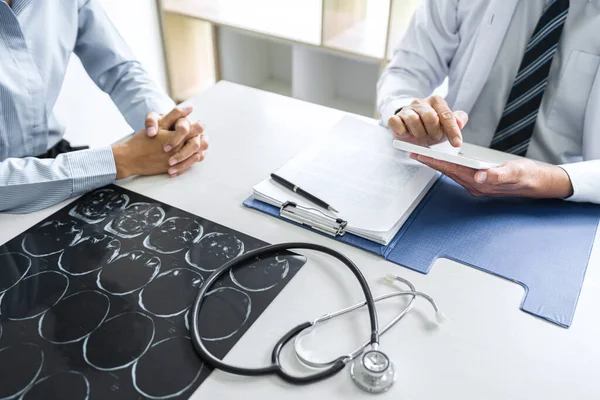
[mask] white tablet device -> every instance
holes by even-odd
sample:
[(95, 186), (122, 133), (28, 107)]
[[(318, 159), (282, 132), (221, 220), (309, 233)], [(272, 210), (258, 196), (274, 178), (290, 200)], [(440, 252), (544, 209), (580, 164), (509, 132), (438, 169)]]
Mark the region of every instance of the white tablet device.
[(489, 162), (466, 156), (461, 153), (453, 154), (436, 149), (412, 144), (402, 141), (394, 140), (393, 145), (396, 148), (408, 152), (430, 157), (435, 159), (452, 163), (479, 170), (494, 168), (499, 166), (501, 164)]

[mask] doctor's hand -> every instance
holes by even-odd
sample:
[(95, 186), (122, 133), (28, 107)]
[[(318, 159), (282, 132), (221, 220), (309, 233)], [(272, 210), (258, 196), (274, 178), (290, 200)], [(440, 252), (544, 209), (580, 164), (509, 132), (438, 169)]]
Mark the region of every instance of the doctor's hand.
[(466, 113), (462, 111), (457, 111), (453, 112), (449, 107), (445, 99), (440, 96), (434, 95), (422, 100), (418, 99), (413, 101), (411, 105), (404, 107), (395, 115), (388, 120), (388, 125), (398, 140), (401, 140), (423, 146), (428, 146), (448, 140), (455, 147), (460, 147), (462, 143), (462, 136), (461, 131), (468, 121), (468, 117)]
[(473, 196), (506, 197), (553, 198), (564, 199), (570, 197), (573, 193), (573, 188), (569, 177), (565, 170), (557, 166), (543, 166), (526, 159), (509, 161), (496, 168), (478, 171), (470, 168), (419, 155), (412, 153), (410, 157), (446, 175), (469, 191)]
[[(117, 172), (116, 177), (117, 180), (136, 175), (155, 175), (167, 173), (172, 177), (179, 175), (194, 164), (203, 160), (208, 144), (203, 140), (203, 136), (198, 136), (189, 140), (184, 144), (174, 148), (169, 152), (164, 152), (164, 147), (172, 137), (172, 132), (160, 129), (153, 138), (148, 138), (145, 130), (139, 131), (127, 141), (112, 146), (112, 150), (115, 162)], [(199, 149), (195, 153), (183, 162), (174, 166), (169, 166), (169, 160), (182, 150), (186, 146), (191, 143)]]
[(204, 159), (208, 146), (207, 137), (202, 135), (204, 130), (202, 126), (199, 122), (192, 123), (188, 117), (194, 109), (190, 106), (178, 106), (164, 116), (153, 112), (149, 113), (146, 118), (145, 124), (148, 137), (155, 137), (160, 129), (165, 130), (172, 131), (170, 137), (164, 144), (164, 152), (169, 153), (172, 149), (180, 147), (179, 151), (174, 153), (169, 160), (169, 165), (174, 167), (173, 171), (181, 171), (185, 165), (190, 165), (191, 161), (186, 163), (189, 159), (194, 157), (201, 150), (201, 154)]

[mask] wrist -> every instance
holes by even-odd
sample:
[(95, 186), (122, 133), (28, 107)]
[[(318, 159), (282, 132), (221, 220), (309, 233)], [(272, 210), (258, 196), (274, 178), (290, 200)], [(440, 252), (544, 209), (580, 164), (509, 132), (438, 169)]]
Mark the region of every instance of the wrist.
[(116, 175), (116, 180), (124, 179), (134, 174), (132, 172), (128, 162), (129, 158), (129, 151), (127, 143), (123, 143), (119, 144), (111, 145), (117, 172)]
[(545, 193), (546, 197), (565, 199), (573, 195), (573, 186), (569, 176), (565, 170), (557, 166), (549, 166), (545, 167), (541, 167), (545, 170), (546, 181), (546, 185), (543, 184)]

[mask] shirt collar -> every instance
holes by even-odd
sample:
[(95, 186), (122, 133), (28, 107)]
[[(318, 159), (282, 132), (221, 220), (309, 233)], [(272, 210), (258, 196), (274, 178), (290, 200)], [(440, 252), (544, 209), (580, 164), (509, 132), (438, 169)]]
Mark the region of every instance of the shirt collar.
[(13, 0), (12, 2), (12, 6), (13, 12), (17, 15), (21, 13), (33, 0)]

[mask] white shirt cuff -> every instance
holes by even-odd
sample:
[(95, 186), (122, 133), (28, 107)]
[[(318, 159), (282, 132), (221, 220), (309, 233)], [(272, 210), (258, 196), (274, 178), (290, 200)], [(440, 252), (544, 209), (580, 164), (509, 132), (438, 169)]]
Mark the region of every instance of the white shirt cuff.
[(595, 161), (578, 162), (576, 163), (560, 165), (561, 168), (566, 171), (571, 181), (573, 188), (573, 195), (565, 200), (576, 202), (583, 202), (600, 203), (600, 160), (593, 160)]

